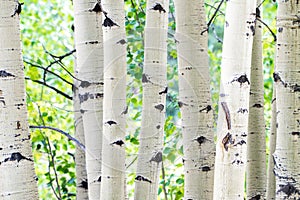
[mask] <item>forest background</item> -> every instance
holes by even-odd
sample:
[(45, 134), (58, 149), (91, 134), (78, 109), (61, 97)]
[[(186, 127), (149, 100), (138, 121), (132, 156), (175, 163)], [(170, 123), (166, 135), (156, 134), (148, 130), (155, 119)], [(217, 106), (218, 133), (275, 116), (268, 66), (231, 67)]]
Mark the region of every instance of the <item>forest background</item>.
[[(26, 90), (29, 121), (29, 125), (40, 126), (44, 125), (62, 130), (74, 136), (74, 115), (72, 97), (73, 80), (75, 76), (74, 69), (76, 56), (74, 51), (73, 12), (72, 1), (54, 0), (26, 0), (22, 6), (21, 21), (21, 32), (26, 82)], [(126, 142), (127, 166), (127, 183), (130, 199), (133, 195), (136, 161), (139, 143), (138, 137), (141, 125), (142, 95), (142, 81), (144, 48), (143, 47), (143, 36), (145, 21), (145, 1), (125, 0), (127, 44), (127, 104), (129, 108), (129, 113), (127, 117)], [(38, 177), (39, 194), (41, 199), (56, 199), (53, 191), (60, 191), (63, 199), (75, 199), (76, 193), (75, 152), (75, 143), (60, 133), (49, 130), (31, 129), (36, 173)], [(168, 37), (168, 66), (167, 70), (168, 90), (166, 109), (166, 116), (163, 157), (164, 161), (164, 167), (158, 191), (160, 197), (164, 198), (163, 190), (167, 189), (168, 199), (182, 199), (184, 183), (182, 157), (183, 153), (181, 140), (180, 113), (178, 102), (178, 78), (176, 42), (174, 37), (175, 31), (174, 2), (170, 0), (170, 7)], [(217, 121), (219, 85), (222, 48), (223, 31), (225, 20), (225, 4), (224, 2), (209, 28), (208, 54), (211, 78), (211, 88), (215, 121)], [(266, 145), (268, 145), (270, 126), (272, 90), (275, 42), (273, 36), (268, 28), (264, 26), (263, 43), (264, 83), (265, 93)], [(275, 18), (277, 5), (271, 0), (267, 0), (262, 4), (263, 20), (274, 33), (276, 33), (276, 23)], [(207, 13), (207, 22), (211, 19), (220, 1), (207, 0), (205, 4)]]

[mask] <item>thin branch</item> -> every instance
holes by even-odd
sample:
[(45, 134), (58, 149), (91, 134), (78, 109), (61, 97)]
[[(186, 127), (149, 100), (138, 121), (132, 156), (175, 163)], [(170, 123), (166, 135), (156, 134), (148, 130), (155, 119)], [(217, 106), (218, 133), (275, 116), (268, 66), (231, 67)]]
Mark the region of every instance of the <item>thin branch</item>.
[(59, 94), (70, 100), (74, 99), (73, 98), (67, 94), (50, 85), (49, 86), (46, 82), (38, 80), (33, 80), (28, 77), (25, 77), (25, 80), (29, 80), (36, 83), (43, 85), (53, 90)]
[[(40, 129), (40, 132), (44, 138), (47, 142), (47, 145), (49, 149), (49, 151), (47, 152), (49, 164), (48, 165), (49, 176), (51, 188), (52, 188), (53, 192), (57, 199), (62, 199), (61, 194), (60, 186), (58, 181), (58, 177), (55, 166), (55, 156), (52, 152), (52, 149), (49, 138), (42, 133)], [(52, 163), (54, 173), (57, 186), (58, 191), (58, 195), (52, 183), (51, 172), (51, 167), (50, 163)], [(37, 106), (38, 110), (39, 116), (43, 124), (44, 126), (45, 124), (45, 122), (42, 116), (39, 105), (38, 108)], [(51, 156), (51, 160), (50, 158)]]
[(274, 42), (278, 41), (277, 40), (276, 34), (274, 33), (268, 25), (259, 18), (255, 18), (264, 25), (269, 31), (272, 35), (274, 39)]
[(66, 83), (72, 86), (73, 88), (73, 83), (72, 83), (69, 81), (65, 79), (56, 73), (51, 71), (47, 69), (42, 66), (32, 63), (31, 62), (24, 59), (24, 62), (27, 64), (32, 66), (33, 67), (41, 69), (57, 77)]
[(66, 136), (67, 138), (76, 143), (76, 145), (78, 145), (84, 152), (85, 150), (85, 146), (81, 143), (75, 138), (73, 137), (68, 133), (61, 130), (60, 129), (48, 126), (38, 126), (30, 125), (29, 128), (36, 129), (49, 129), (60, 133)]
[(207, 31), (208, 31), (211, 24), (216, 16), (220, 9), (220, 8), (224, 2), (224, 0), (221, 0), (221, 1), (218, 6), (213, 15), (209, 21), (207, 25), (207, 29), (205, 29), (205, 30), (201, 32), (201, 35)]
[(168, 200), (167, 192), (165, 178), (165, 171), (164, 166), (162, 161), (162, 172), (163, 186), (162, 185), (163, 189), (165, 198), (165, 200)]
[[(210, 7), (214, 9), (215, 10), (219, 9), (217, 8), (213, 5), (207, 4), (209, 3), (204, 3), (205, 5)], [(219, 10), (220, 13), (225, 16), (225, 13), (223, 11)]]

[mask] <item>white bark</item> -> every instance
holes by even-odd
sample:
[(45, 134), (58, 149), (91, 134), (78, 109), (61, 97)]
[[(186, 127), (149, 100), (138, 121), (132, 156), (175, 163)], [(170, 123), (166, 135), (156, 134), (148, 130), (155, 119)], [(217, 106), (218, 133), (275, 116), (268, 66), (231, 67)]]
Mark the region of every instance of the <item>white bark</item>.
[[(207, 28), (205, 17), (204, 0), (175, 0), (176, 18), (176, 36), (178, 52), (179, 84), (179, 104), (181, 108), (183, 138), (184, 156), (184, 174), (185, 178), (184, 199), (212, 199), (213, 195), (213, 184), (215, 149), (213, 127), (213, 114), (210, 90), (210, 82), (207, 49), (207, 32), (203, 31)], [(202, 32), (204, 34), (198, 34)]]
[(276, 144), (276, 138), (277, 132), (276, 128), (277, 120), (276, 101), (276, 91), (274, 87), (273, 89), (272, 106), (272, 110), (271, 127), (269, 139), (269, 153), (268, 160), (267, 179), (267, 189), (266, 194), (267, 192), (266, 199), (269, 200), (274, 200), (276, 196), (276, 182), (274, 172), (274, 164), (273, 153), (275, 152)]
[[(264, 108), (264, 87), (263, 74), (262, 51), (262, 25), (260, 21), (261, 19), (261, 10), (259, 7), (259, 12), (257, 12), (253, 42), (252, 53), (250, 87), (249, 112), (248, 125), (247, 150), (247, 181), (246, 179), (247, 187), (247, 199), (266, 199), (266, 150), (265, 131)], [(262, 2), (257, 2), (258, 6)]]
[(300, 199), (300, 175), (299, 171), (300, 165), (300, 87), (300, 73), (299, 69), (300, 65), (300, 1), (297, 0), (282, 1), (278, 1), (277, 24), (277, 44), (276, 67), (274, 75), (275, 87), (276, 85), (277, 117), (278, 124), (277, 131), (276, 149), (274, 154), (276, 183), (276, 199)]
[[(81, 200), (87, 200), (88, 198), (87, 178), (86, 163), (85, 152), (78, 146), (76, 146), (75, 160), (76, 168), (76, 182), (77, 180), (76, 189), (76, 199)], [(80, 143), (84, 145), (85, 143), (84, 136), (84, 132), (82, 116), (80, 112), (80, 103), (78, 93), (79, 95), (78, 87), (79, 85), (77, 80), (74, 80), (74, 85), (75, 85), (73, 97), (74, 110), (75, 132), (75, 137)]]
[[(127, 110), (126, 103), (126, 40), (125, 27), (124, 4), (124, 0), (102, 0), (103, 9), (107, 13), (103, 20), (104, 46), (104, 96), (103, 135), (103, 148), (102, 155), (103, 155), (102, 166), (101, 200), (114, 200), (125, 199), (125, 143), (126, 125), (125, 123)], [(112, 23), (108, 23), (110, 19)]]
[(10, 200), (21, 199), (27, 200), (38, 199), (38, 194), (32, 153), (30, 136), (28, 128), (27, 113), (24, 80), (24, 68), (22, 59), (20, 37), (19, 14), (13, 15), (18, 4), (15, 0), (0, 0), (0, 199)]
[[(165, 99), (167, 91), (166, 75), (167, 57), (167, 37), (169, 1), (167, 0), (148, 0), (147, 4), (145, 32), (145, 43), (144, 64), (142, 81), (143, 83), (143, 96), (142, 119), (142, 125), (140, 135), (140, 145), (139, 150), (135, 186), (135, 200), (150, 200), (157, 199), (157, 194), (159, 179), (159, 174), (161, 167), (162, 160), (163, 140), (165, 113)], [(161, 9), (156, 9), (161, 7)]]
[(214, 200), (231, 199), (244, 199), (244, 181), (246, 160), (247, 134), (248, 106), (250, 82), (250, 65), (252, 37), (253, 34), (251, 26), (254, 26), (255, 12), (255, 2), (247, 0), (232, 0), (227, 2), (222, 60), (220, 97), (217, 133), (216, 160), (215, 164), (214, 191)]
[(101, 12), (97, 12), (91, 11), (95, 4), (95, 3), (88, 0), (73, 0), (75, 14), (74, 18), (75, 34), (75, 45), (77, 53), (77, 60), (78, 76), (80, 80), (79, 87), (79, 98), (81, 106), (81, 111), (83, 119), (83, 124), (85, 133), (86, 159), (86, 163), (88, 182), (88, 187), (89, 199), (93, 200), (100, 199), (101, 154), (102, 146), (102, 115), (103, 105), (102, 107), (103, 99), (103, 51), (102, 20), (102, 16)]

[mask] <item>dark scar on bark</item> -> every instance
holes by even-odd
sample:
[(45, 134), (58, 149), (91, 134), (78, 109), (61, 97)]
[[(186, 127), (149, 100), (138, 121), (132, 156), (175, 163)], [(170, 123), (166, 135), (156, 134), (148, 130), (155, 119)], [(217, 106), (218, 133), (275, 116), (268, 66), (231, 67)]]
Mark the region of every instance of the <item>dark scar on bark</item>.
[(27, 160), (33, 162), (33, 160), (29, 158), (24, 157), (21, 153), (17, 152), (13, 152), (15, 153), (12, 153), (10, 157), (4, 159), (4, 161), (0, 162), (0, 165), (5, 162), (11, 161), (15, 161), (20, 162), (22, 160)]
[(124, 140), (118, 140), (110, 144), (113, 145), (117, 145), (122, 147), (122, 145), (126, 144), (122, 141)]
[(212, 110), (212, 109), (211, 105), (209, 105), (204, 108), (199, 110), (199, 112), (207, 111), (205, 112), (207, 113)]
[(163, 12), (166, 13), (165, 9), (163, 8), (161, 4), (157, 3), (153, 6), (154, 7), (149, 10), (159, 11), (159, 13)]
[(154, 109), (158, 109), (161, 113), (163, 111), (164, 107), (164, 105), (163, 104), (159, 104), (154, 106), (156, 108)]
[(228, 130), (232, 129), (231, 128), (231, 121), (229, 109), (226, 102), (221, 102), (221, 107), (222, 105), (223, 110), (225, 113), (225, 115), (227, 123)]
[(224, 147), (225, 150), (228, 151), (229, 145), (234, 143), (234, 139), (233, 139), (231, 134), (229, 133), (228, 132), (222, 140), (222, 143)]
[(115, 125), (118, 124), (114, 121), (110, 120), (111, 121), (108, 121), (105, 123), (111, 126), (111, 125)]
[(168, 87), (166, 87), (163, 91), (159, 92), (159, 95), (166, 94), (168, 91)]
[(246, 74), (245, 74), (243, 75), (242, 75), (239, 77), (232, 80), (231, 83), (236, 81), (240, 83), (241, 87), (243, 85), (241, 84), (248, 83), (249, 86), (250, 84), (250, 83), (248, 79)]
[(150, 180), (147, 178), (140, 175), (139, 175), (137, 176), (136, 176), (135, 180), (139, 181), (143, 181), (147, 182), (152, 183), (151, 180)]
[(111, 21), (113, 20), (108, 17), (107, 16), (105, 13), (105, 18), (103, 24), (101, 24), (105, 27), (110, 27), (110, 28), (114, 26), (116, 26), (121, 27), (113, 21)]
[(154, 161), (154, 162), (158, 163), (162, 162), (162, 151), (161, 153), (160, 151), (156, 153), (150, 160), (150, 162)]

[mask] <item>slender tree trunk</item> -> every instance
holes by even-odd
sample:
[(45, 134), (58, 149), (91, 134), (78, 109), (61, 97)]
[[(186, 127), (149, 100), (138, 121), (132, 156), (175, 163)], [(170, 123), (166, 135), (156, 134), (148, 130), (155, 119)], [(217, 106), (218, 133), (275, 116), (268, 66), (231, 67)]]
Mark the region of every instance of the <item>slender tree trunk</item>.
[[(264, 108), (264, 87), (263, 74), (262, 51), (262, 25), (260, 21), (261, 19), (261, 12), (259, 7), (256, 14), (255, 29), (253, 40), (251, 70), (250, 87), (249, 110), (248, 127), (247, 148), (247, 171), (246, 169), (247, 179), (246, 181), (247, 185), (247, 199), (266, 199), (266, 150), (265, 131)], [(258, 1), (258, 6), (262, 2)]]
[[(178, 52), (179, 82), (179, 104), (181, 108), (182, 124), (183, 137), (184, 157), (185, 194), (184, 199), (212, 199), (213, 195), (213, 183), (214, 167), (215, 149), (213, 127), (213, 114), (210, 90), (210, 82), (207, 49), (207, 32), (203, 32), (207, 27), (205, 19), (204, 0), (175, 0), (176, 18), (176, 36)], [(198, 34), (202, 32), (204, 34)]]
[(77, 60), (78, 76), (80, 80), (79, 85), (79, 99), (81, 107), (81, 112), (83, 120), (83, 124), (85, 133), (86, 159), (86, 163), (88, 183), (88, 189), (89, 199), (100, 199), (101, 163), (102, 138), (103, 98), (103, 37), (101, 25), (102, 21), (102, 13), (95, 9), (97, 4), (88, 0), (74, 0), (74, 10), (75, 14), (74, 18), (75, 34), (75, 45), (77, 53)]
[(140, 135), (140, 144), (138, 158), (135, 186), (135, 200), (150, 200), (157, 199), (159, 178), (159, 174), (162, 162), (163, 138), (165, 117), (165, 101), (167, 90), (166, 76), (167, 54), (167, 39), (169, 0), (161, 0), (157, 1), (153, 0), (148, 0), (147, 4), (145, 32), (145, 49), (143, 75), (142, 74), (143, 92), (142, 125)]
[(102, 0), (104, 12), (103, 26), (104, 42), (104, 105), (104, 112), (103, 119), (104, 123), (103, 130), (103, 149), (102, 153), (103, 157), (102, 164), (102, 168), (101, 199), (106, 200), (114, 200), (125, 199), (125, 145), (126, 123), (125, 125), (127, 111), (126, 102), (126, 37), (125, 30), (124, 1), (120, 0)]
[(274, 162), (273, 155), (275, 151), (276, 145), (276, 132), (277, 132), (276, 128), (277, 120), (276, 101), (276, 91), (274, 87), (273, 91), (272, 104), (272, 112), (271, 127), (269, 141), (269, 152), (268, 161), (267, 180), (267, 194), (266, 199), (269, 200), (274, 200), (276, 196), (276, 182), (274, 172)]
[(0, 131), (0, 199), (12, 200), (19, 199), (30, 200), (38, 199), (38, 194), (36, 180), (36, 176), (34, 170), (34, 164), (31, 145), (30, 134), (28, 129), (27, 112), (24, 81), (24, 68), (22, 58), (22, 53), (20, 37), (19, 14), (14, 12), (18, 6), (18, 2), (11, 0), (0, 0)]
[(276, 88), (277, 118), (278, 122), (276, 148), (274, 155), (275, 164), (276, 188), (276, 199), (300, 199), (300, 175), (299, 171), (300, 165), (300, 97), (300, 73), (299, 69), (300, 63), (300, 20), (299, 16), (300, 10), (300, 4), (299, 0), (291, 0), (289, 1), (278, 1), (277, 24), (278, 32), (276, 63), (276, 69), (274, 75), (274, 79)]
[(219, 104), (219, 109), (217, 133), (216, 160), (215, 165), (214, 200), (230, 199), (244, 199), (244, 182), (247, 146), (248, 106), (250, 83), (250, 68), (251, 48), (255, 17), (255, 2), (247, 0), (232, 0), (227, 2), (223, 49), (221, 76), (221, 84)]
[[(77, 181), (76, 190), (76, 199), (81, 200), (87, 200), (88, 198), (87, 176), (85, 152), (78, 146), (76, 146), (75, 163), (76, 161), (76, 177)], [(76, 139), (84, 145), (85, 143), (84, 136), (84, 132), (82, 116), (80, 112), (80, 106), (78, 86), (79, 86), (79, 81), (75, 80), (74, 79), (74, 84), (75, 86), (73, 90), (74, 94), (73, 95), (74, 113), (75, 129), (75, 135)]]

